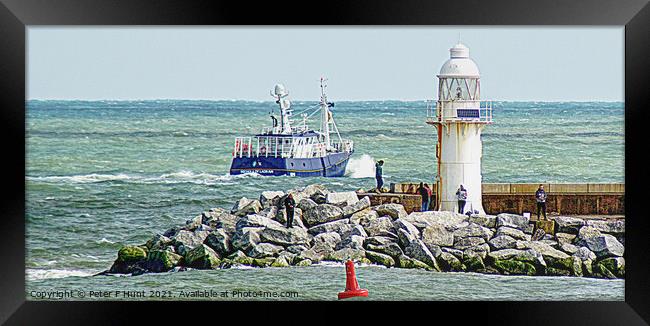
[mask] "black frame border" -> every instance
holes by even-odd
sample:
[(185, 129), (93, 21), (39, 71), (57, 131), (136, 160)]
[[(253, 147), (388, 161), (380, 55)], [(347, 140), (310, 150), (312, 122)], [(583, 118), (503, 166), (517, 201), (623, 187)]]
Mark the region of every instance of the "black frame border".
[[(493, 1), (463, 0), (437, 2), (420, 0), (394, 1), (329, 1), (324, 3), (292, 2), (269, 2), (142, 0), (135, 1), (99, 0), (0, 0), (0, 109), (1, 118), (0, 138), (5, 140), (5, 194), (0, 197), (4, 214), (0, 222), (0, 260), (4, 263), (0, 271), (0, 321), (13, 325), (31, 325), (68, 323), (119, 324), (131, 323), (134, 315), (145, 315), (149, 321), (172, 322), (173, 318), (159, 312), (172, 306), (176, 309), (203, 311), (208, 320), (224, 322), (250, 320), (251, 314), (243, 320), (240, 314), (227, 313), (235, 309), (253, 310), (256, 317), (292, 311), (278, 321), (302, 320), (309, 321), (322, 317), (342, 320), (341, 313), (357, 316), (356, 321), (382, 320), (382, 313), (368, 315), (368, 309), (408, 309), (415, 316), (423, 312), (434, 321), (442, 321), (439, 314), (456, 310), (457, 323), (473, 322), (502, 324), (645, 325), (650, 321), (650, 286), (649, 277), (650, 261), (647, 257), (650, 230), (645, 207), (648, 178), (644, 159), (646, 123), (650, 121), (647, 105), (650, 101), (650, 7), (647, 0), (612, 1), (608, 0), (542, 0), (534, 1), (500, 0)], [(203, 302), (190, 303), (114, 302), (41, 302), (25, 301), (25, 173), (26, 26), (48, 25), (286, 25), (610, 25), (625, 26), (625, 167), (627, 232), (625, 302), (443, 302), (409, 303), (408, 308), (404, 302), (383, 303), (340, 305), (322, 302), (247, 304), (243, 303)]]

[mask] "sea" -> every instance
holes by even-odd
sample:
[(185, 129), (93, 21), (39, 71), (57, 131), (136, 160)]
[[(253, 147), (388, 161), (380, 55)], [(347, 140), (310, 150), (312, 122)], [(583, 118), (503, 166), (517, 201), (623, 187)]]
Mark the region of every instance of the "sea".
[[(374, 188), (374, 161), (383, 159), (385, 184), (401, 182), (433, 182), (436, 163), (435, 152), (436, 134), (435, 127), (425, 124), (427, 101), (343, 101), (334, 103), (333, 114), (341, 136), (355, 141), (355, 151), (342, 178), (266, 177), (254, 174), (235, 176), (228, 175), (235, 136), (252, 136), (271, 124), (269, 112), (277, 107), (275, 103), (259, 101), (157, 100), (127, 101), (27, 100), (26, 105), (26, 295), (28, 300), (336, 300), (337, 294), (345, 288), (345, 268), (343, 264), (325, 263), (308, 267), (270, 268), (236, 268), (208, 271), (195, 270), (135, 276), (92, 276), (109, 268), (123, 245), (145, 243), (150, 237), (214, 207), (230, 209), (240, 197), (256, 198), (265, 190), (287, 190), (317, 183), (336, 191), (349, 191)], [(624, 183), (624, 102), (493, 102), (493, 123), (483, 130), (482, 176), (485, 183)], [(362, 265), (356, 267), (359, 284), (370, 291), (369, 300), (624, 300), (624, 280), (560, 277), (503, 276), (468, 273), (441, 273)], [(294, 114), (300, 122), (300, 113), (311, 113), (317, 102), (293, 101)], [(317, 129), (318, 120), (308, 122)]]

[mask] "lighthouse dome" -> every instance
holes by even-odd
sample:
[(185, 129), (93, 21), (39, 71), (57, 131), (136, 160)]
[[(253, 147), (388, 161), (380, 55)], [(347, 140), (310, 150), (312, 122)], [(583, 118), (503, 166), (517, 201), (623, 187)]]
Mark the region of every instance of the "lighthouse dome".
[(476, 64), (469, 56), (469, 48), (462, 44), (460, 42), (450, 49), (450, 59), (444, 63), (440, 70), (439, 76), (442, 77), (479, 77), (480, 73)]

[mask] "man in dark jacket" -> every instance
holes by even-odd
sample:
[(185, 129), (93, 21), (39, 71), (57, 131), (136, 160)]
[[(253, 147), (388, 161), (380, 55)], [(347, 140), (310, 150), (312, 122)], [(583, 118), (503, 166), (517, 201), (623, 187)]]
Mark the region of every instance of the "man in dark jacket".
[(535, 194), (535, 196), (537, 203), (537, 217), (539, 221), (540, 215), (540, 210), (543, 212), (544, 220), (547, 220), (546, 213), (546, 200), (547, 196), (545, 192), (542, 184), (540, 184), (538, 189)]
[(286, 209), (287, 221), (287, 227), (291, 229), (293, 221), (294, 215), (295, 201), (293, 198), (292, 194), (289, 194), (285, 200), (284, 203)]
[(381, 189), (383, 185), (383, 181), (382, 172), (383, 174), (382, 167), (384, 162), (383, 160), (379, 160), (376, 164), (375, 166), (376, 170), (375, 177), (376, 177), (377, 185), (376, 190), (381, 193)]
[(427, 210), (429, 203), (429, 194), (427, 188), (425, 188), (424, 184), (421, 182), (418, 189), (418, 193), (420, 194), (422, 200), (421, 211), (423, 212)]

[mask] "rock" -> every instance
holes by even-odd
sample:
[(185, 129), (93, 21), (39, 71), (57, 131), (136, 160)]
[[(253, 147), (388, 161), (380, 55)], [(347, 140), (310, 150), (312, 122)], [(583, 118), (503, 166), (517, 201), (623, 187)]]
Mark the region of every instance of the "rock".
[(528, 225), (523, 231), (525, 234), (532, 235), (534, 230), (534, 224), (528, 224)]
[(304, 221), (306, 225), (311, 227), (317, 225), (337, 220), (343, 218), (343, 211), (339, 207), (328, 204), (321, 204), (310, 210), (305, 213), (304, 217)]
[(268, 267), (270, 267), (273, 262), (275, 262), (275, 258), (273, 257), (266, 257), (262, 258), (256, 258), (252, 259), (252, 263), (251, 266), (263, 268)]
[[(295, 208), (294, 211), (294, 215), (292, 225), (294, 227), (305, 229), (304, 222), (303, 224), (302, 217), (302, 210), (299, 208)], [(287, 226), (287, 214), (286, 209), (280, 209), (282, 210), (277, 210), (275, 214), (272, 218), (283, 226)]]
[(232, 239), (232, 248), (235, 250), (241, 250), (247, 252), (252, 249), (252, 247), (260, 242), (260, 238), (259, 233), (264, 229), (260, 227), (246, 227), (241, 229), (235, 233)]
[(603, 233), (606, 233), (614, 235), (625, 234), (625, 220), (587, 220), (586, 225), (591, 227)]
[(601, 234), (603, 235), (592, 238), (588, 238), (585, 242), (586, 247), (595, 253), (597, 257), (601, 258), (606, 257), (622, 257), (624, 253), (624, 247), (614, 236), (607, 234)]
[(319, 195), (325, 195), (325, 196), (331, 192), (325, 187), (325, 186), (317, 184), (313, 184), (306, 186), (302, 191), (302, 193), (306, 196), (311, 198), (312, 197)]
[(239, 218), (235, 226), (235, 231), (238, 232), (243, 228), (260, 227), (264, 228), (269, 226), (282, 227), (282, 224), (276, 221), (261, 215), (253, 214)]
[(365, 242), (367, 243), (364, 243), (366, 249), (369, 250), (385, 254), (395, 258), (399, 257), (405, 253), (403, 251), (397, 243), (392, 242), (385, 244), (381, 245), (377, 245), (369, 243)]
[(477, 253), (473, 251), (467, 251), (467, 254), (462, 255), (462, 261), (465, 266), (466, 270), (470, 272), (475, 272), (483, 270), (486, 268), (483, 258)]
[(163, 249), (172, 244), (172, 240), (164, 235), (156, 234), (151, 239), (146, 242), (146, 247), (150, 250), (159, 250)]
[(319, 243), (327, 246), (333, 249), (341, 242), (341, 237), (338, 233), (334, 232), (324, 232), (326, 233), (321, 233), (316, 235), (313, 239), (313, 243), (315, 244)]
[(452, 254), (457, 257), (457, 258), (462, 260), (464, 251), (452, 248), (450, 248), (442, 247), (441, 250), (443, 252), (451, 253)]
[(462, 238), (455, 242), (454, 244), (454, 248), (456, 249), (463, 250), (480, 245), (485, 243), (485, 239), (481, 237), (468, 237), (466, 238)]
[(457, 272), (464, 271), (465, 267), (459, 259), (452, 254), (444, 252), (442, 252), (437, 259), (437, 260), (442, 271), (452, 271)]
[(144, 248), (137, 246), (123, 246), (118, 252), (118, 256), (117, 261), (127, 263), (135, 263), (143, 260), (147, 258), (147, 253)]
[[(504, 250), (494, 251), (490, 252), (487, 256), (488, 261), (492, 262), (499, 261), (510, 260), (514, 260), (531, 264), (534, 267), (546, 267), (546, 263), (543, 258), (541, 254), (532, 249), (523, 250), (511, 249), (502, 249)], [(498, 268), (498, 266), (494, 266)]]
[(407, 217), (408, 215), (405, 210), (401, 204), (392, 203), (384, 204), (377, 206), (373, 208), (378, 214), (380, 216), (385, 216), (385, 215), (389, 216), (394, 220)]
[(584, 276), (584, 272), (585, 273), (582, 266), (582, 262), (578, 257), (572, 256), (572, 263), (573, 267), (572, 272), (571, 270), (573, 276), (581, 277)]
[(364, 238), (364, 241), (368, 236), (366, 232), (362, 226), (352, 224), (352, 227), (350, 231), (346, 232), (345, 233), (343, 237), (347, 237), (353, 235), (359, 236)]
[(337, 250), (329, 254), (324, 260), (343, 262), (350, 260), (355, 261), (353, 262), (358, 262), (362, 260), (362, 258), (366, 258), (365, 254), (365, 250), (361, 249), (346, 248)]
[(185, 230), (181, 230), (171, 239), (177, 253), (185, 256), (187, 252), (200, 245), (203, 244), (209, 233), (208, 231), (195, 231), (193, 232)]
[(456, 229), (453, 233), (454, 238), (454, 242), (457, 242), (464, 238), (471, 237), (481, 237), (486, 241), (493, 237), (493, 232), (489, 229), (481, 226), (477, 224), (472, 223), (468, 225), (468, 226)]
[(270, 266), (273, 267), (288, 267), (290, 266), (286, 258), (282, 256), (279, 256), (272, 262)]
[(406, 255), (412, 258), (416, 259), (425, 263), (437, 271), (441, 271), (436, 260), (433, 255), (427, 247), (420, 239), (415, 239), (409, 243), (406, 247), (404, 251)]
[(464, 215), (453, 212), (445, 211), (428, 211), (424, 212), (413, 212), (403, 219), (410, 222), (417, 227), (421, 229), (433, 224), (441, 224), (453, 231), (454, 230), (460, 227), (465, 226), (469, 218), (467, 215)]
[(420, 238), (420, 233), (418, 229), (414, 225), (407, 221), (402, 219), (398, 219), (393, 222), (393, 227), (397, 230), (397, 234), (401, 245), (405, 247), (413, 241)]
[(344, 217), (350, 217), (354, 214), (370, 207), (370, 201), (369, 197), (364, 197), (363, 199), (359, 200), (355, 203), (347, 206), (343, 208), (343, 213)]
[(365, 253), (367, 258), (374, 263), (388, 267), (396, 266), (395, 265), (395, 260), (390, 256), (382, 253), (370, 251), (366, 251)]
[(253, 264), (253, 259), (247, 256), (241, 251), (240, 252), (239, 250), (234, 253), (226, 258), (236, 263), (243, 265), (250, 266)]
[(528, 227), (529, 222), (529, 218), (519, 215), (506, 213), (502, 213), (497, 215), (496, 220), (496, 227), (498, 228), (504, 226), (514, 228), (523, 231)]
[(229, 213), (222, 209), (218, 210), (213, 208), (210, 212), (210, 217), (208, 223), (212, 228), (218, 229), (223, 228), (229, 236), (232, 237), (236, 231), (236, 224), (240, 217)]
[(487, 255), (490, 251), (490, 246), (486, 243), (484, 243), (479, 245), (471, 247), (468, 248), (463, 251), (463, 256), (465, 256), (471, 254), (475, 254), (479, 255), (482, 259), (485, 259)]
[(296, 208), (300, 208), (301, 210), (306, 212), (311, 210), (318, 206), (318, 204), (312, 200), (308, 198), (300, 200), (301, 201), (297, 203)]
[(255, 245), (248, 251), (248, 256), (254, 258), (263, 258), (277, 256), (278, 253), (284, 249), (280, 246), (269, 243), (262, 242)]
[(556, 249), (559, 249), (559, 245), (557, 241), (548, 239), (544, 239), (539, 241), (541, 243), (543, 243), (552, 247)]
[(491, 228), (496, 228), (496, 216), (492, 215), (484, 215), (474, 214), (470, 216), (468, 221), (471, 223), (474, 223), (484, 227)]
[(293, 246), (288, 246), (286, 249), (287, 251), (295, 254), (299, 254), (304, 251), (310, 249), (306, 246), (302, 245), (291, 245)]
[(363, 243), (365, 239), (366, 238), (361, 236), (355, 235), (349, 235), (349, 236), (342, 238), (341, 242), (337, 244), (335, 250), (338, 250), (346, 248), (358, 249), (363, 250)]
[(288, 228), (281, 226), (268, 226), (260, 232), (260, 238), (262, 242), (272, 243), (284, 246), (297, 245), (309, 245), (311, 239), (309, 234), (304, 229), (300, 228)]
[(312, 261), (309, 259), (304, 259), (302, 260), (301, 260), (294, 265), (304, 267), (310, 266), (312, 265)]
[[(376, 211), (375, 211), (370, 208), (366, 208), (351, 215), (350, 220), (351, 223), (359, 225), (366, 227), (370, 222), (371, 221), (377, 219), (379, 216)], [(368, 197), (363, 197), (366, 198)]]
[(572, 217), (563, 216), (559, 216), (554, 219), (557, 226), (557, 232), (573, 234), (577, 234), (582, 227), (586, 225), (585, 221), (581, 219)]
[(186, 225), (181, 229), (192, 231), (193, 231), (197, 228), (202, 225), (203, 218), (203, 214), (201, 215), (199, 215), (191, 219), (186, 221)]
[(596, 265), (595, 272), (605, 277), (611, 278), (612, 275), (619, 278), (625, 278), (625, 259), (622, 257), (609, 257), (611, 258), (606, 258), (597, 262)]
[(246, 198), (247, 197), (243, 197), (238, 201), (237, 201), (231, 210), (231, 213), (237, 216), (242, 217), (251, 214), (257, 214), (262, 210), (262, 206), (259, 200), (255, 200)]
[(331, 222), (325, 223), (312, 227), (308, 229), (308, 233), (315, 235), (322, 233), (331, 232), (335, 232), (341, 234), (347, 233), (352, 229), (353, 225), (350, 224), (348, 219), (341, 219), (343, 220), (338, 220)]
[(366, 231), (369, 236), (387, 236), (391, 234), (396, 234), (396, 231), (393, 225), (391, 218), (386, 216), (371, 220), (368, 225), (364, 226), (364, 230)]
[(359, 200), (357, 194), (353, 191), (346, 192), (331, 192), (326, 195), (326, 203), (328, 204), (337, 206), (344, 203), (344, 206), (348, 206), (356, 204)]
[(454, 242), (454, 233), (447, 230), (447, 229), (443, 224), (437, 223), (432, 223), (424, 228), (421, 233), (422, 237), (422, 241), (428, 246), (432, 245), (443, 246), (453, 246)]
[(523, 249), (532, 249), (541, 254), (545, 262), (547, 267), (549, 267), (566, 271), (570, 273), (574, 270), (573, 261), (570, 255), (558, 250), (553, 248), (547, 244), (536, 241), (522, 241), (517, 244), (523, 245)]
[(220, 255), (223, 256), (230, 254), (232, 251), (231, 240), (226, 231), (222, 229), (218, 229), (218, 230), (211, 232), (206, 238), (204, 242), (208, 246)]
[(179, 264), (182, 258), (183, 257), (179, 255), (165, 250), (153, 250), (148, 253), (145, 265), (147, 270), (154, 272), (165, 272), (170, 270)]
[(434, 270), (433, 268), (423, 262), (413, 258), (411, 258), (405, 255), (401, 255), (398, 259), (396, 264), (401, 268), (417, 269)]
[(578, 234), (574, 240), (574, 244), (578, 246), (585, 246), (587, 241), (588, 240), (602, 235), (602, 233), (596, 229), (592, 227), (588, 226), (583, 226), (578, 232)]
[(557, 233), (555, 234), (555, 238), (558, 242), (559, 243), (573, 243), (573, 242), (576, 237), (576, 235), (575, 234), (563, 233)]
[(544, 238), (545, 236), (546, 235), (544, 230), (542, 229), (536, 229), (531, 237), (531, 241), (538, 241)]
[(597, 258), (596, 254), (594, 253), (586, 247), (581, 247), (572, 255), (581, 259), (582, 261), (589, 260), (595, 261)]
[(559, 249), (568, 254), (571, 255), (575, 254), (579, 249), (578, 247), (573, 245), (569, 243), (559, 243)]
[(488, 241), (488, 244), (492, 250), (499, 250), (504, 249), (515, 248), (516, 240), (510, 236), (506, 235), (499, 235), (495, 237)]
[(505, 227), (499, 227), (495, 235), (496, 236), (506, 235), (518, 240), (530, 241), (531, 240), (531, 236), (526, 234), (522, 231), (518, 229), (513, 228), (503, 226)]
[(543, 230), (545, 235), (547, 234), (551, 235), (555, 233), (555, 222), (552, 220), (538, 220), (540, 221), (535, 221), (534, 224), (535, 230)]
[(263, 191), (260, 196), (259, 201), (263, 208), (265, 208), (273, 205), (273, 200), (277, 198), (279, 198), (285, 195), (283, 191)]
[(373, 237), (369, 237), (364, 240), (364, 246), (371, 245), (378, 246), (382, 246), (387, 245), (391, 243), (394, 243), (395, 240), (393, 238), (382, 236), (371, 236)]
[(216, 267), (219, 265), (220, 261), (218, 254), (213, 250), (204, 244), (200, 244), (200, 245), (193, 249), (188, 252), (184, 257), (184, 264), (189, 267), (200, 269), (211, 269)]

